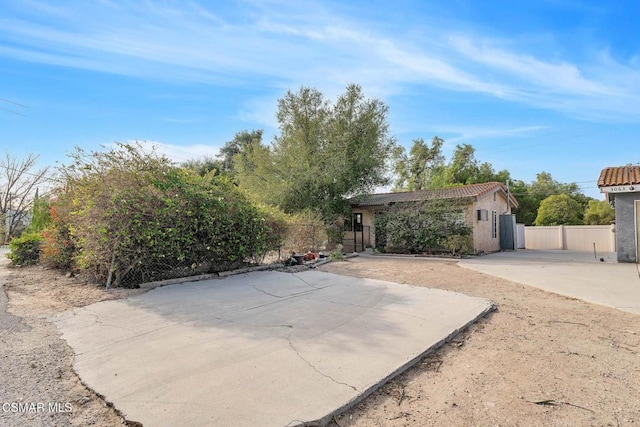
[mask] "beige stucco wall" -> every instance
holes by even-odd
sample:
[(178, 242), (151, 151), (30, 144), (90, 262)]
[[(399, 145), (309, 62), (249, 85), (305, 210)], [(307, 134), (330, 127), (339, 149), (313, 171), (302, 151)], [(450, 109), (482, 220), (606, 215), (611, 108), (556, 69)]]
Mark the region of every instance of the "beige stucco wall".
[[(500, 233), (500, 214), (509, 213), (506, 195), (499, 191), (493, 193), (487, 194), (482, 197), (471, 206), (471, 224), (473, 224), (473, 235), (474, 249), (475, 253), (483, 252), (488, 253), (500, 251), (500, 241), (499, 237)], [(476, 210), (485, 209), (489, 212), (487, 216), (488, 220), (484, 221), (477, 220)], [(492, 228), (492, 212), (495, 212), (496, 218), (496, 238), (493, 237)]]

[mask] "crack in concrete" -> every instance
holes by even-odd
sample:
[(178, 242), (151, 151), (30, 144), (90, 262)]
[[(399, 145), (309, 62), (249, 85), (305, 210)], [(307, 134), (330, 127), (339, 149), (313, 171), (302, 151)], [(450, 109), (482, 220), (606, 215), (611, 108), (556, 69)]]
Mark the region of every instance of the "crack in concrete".
[(290, 335), (286, 337), (290, 346), (301, 360), (303, 361), (316, 372), (322, 376), (329, 379), (337, 384), (343, 385), (348, 387), (359, 393), (360, 391), (355, 387), (347, 383), (343, 382), (337, 380), (331, 376), (322, 372), (306, 359), (302, 356), (293, 344)]
[(302, 295), (308, 294), (315, 291), (311, 290), (308, 290), (280, 297), (276, 297), (279, 299), (255, 306), (248, 307), (237, 311), (245, 311), (249, 311), (261, 308), (267, 306), (275, 304), (295, 298), (296, 298)]
[(297, 278), (298, 279), (304, 283), (306, 285), (314, 289), (314, 290), (323, 289), (322, 287), (318, 287), (314, 286), (305, 280), (303, 279), (295, 273), (291, 273), (293, 277)]
[(123, 330), (128, 331), (134, 334), (138, 334), (139, 332), (124, 326), (117, 325), (106, 323), (103, 322), (98, 315), (87, 308), (86, 310), (85, 308), (86, 313), (84, 314), (95, 317), (94, 318), (94, 323), (100, 326), (101, 327), (105, 326)]
[(281, 296), (277, 296), (279, 295), (272, 294), (268, 292), (258, 288), (257, 287), (256, 285), (251, 285), (255, 290), (265, 294), (269, 296), (271, 296), (279, 299), (284, 298)]

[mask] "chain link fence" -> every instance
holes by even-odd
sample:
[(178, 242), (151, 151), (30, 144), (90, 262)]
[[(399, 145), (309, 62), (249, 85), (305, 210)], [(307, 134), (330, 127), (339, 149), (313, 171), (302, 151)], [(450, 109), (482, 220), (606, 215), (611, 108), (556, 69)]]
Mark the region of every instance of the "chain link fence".
[(94, 278), (100, 283), (106, 284), (110, 287), (137, 287), (141, 284), (151, 282), (177, 278), (196, 276), (241, 268), (252, 265), (252, 260), (249, 259), (245, 260), (227, 261), (211, 259), (164, 259), (161, 261), (157, 261), (145, 263), (138, 263), (128, 268), (121, 271), (99, 271), (93, 272)]
[(292, 256), (290, 255), (310, 252), (316, 253), (330, 249), (326, 228), (318, 224), (295, 223), (290, 225), (279, 251), (272, 251), (247, 258), (227, 259), (223, 260), (212, 257), (206, 257), (194, 259), (177, 259), (161, 258), (152, 262), (140, 263), (125, 259), (114, 259), (112, 271), (104, 268), (99, 271), (83, 271), (81, 275), (87, 275), (99, 283), (106, 284), (111, 287), (137, 287), (139, 284), (162, 280), (218, 273), (251, 266), (283, 262)]

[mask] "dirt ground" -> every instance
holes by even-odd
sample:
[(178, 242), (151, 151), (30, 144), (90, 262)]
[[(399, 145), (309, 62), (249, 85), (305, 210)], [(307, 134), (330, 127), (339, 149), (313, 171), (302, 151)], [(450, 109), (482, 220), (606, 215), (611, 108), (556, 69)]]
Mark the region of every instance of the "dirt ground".
[[(69, 278), (57, 271), (41, 267), (7, 268), (8, 260), (0, 253), (0, 283), (4, 284), (0, 289), (0, 426), (137, 426), (135, 422), (126, 422), (117, 411), (91, 390), (85, 387), (72, 369), (73, 355), (72, 349), (61, 339), (55, 326), (47, 320), (48, 316), (71, 308), (87, 305), (104, 300), (120, 298), (139, 293), (139, 290), (106, 290), (73, 277)], [(5, 309), (7, 304), (5, 291), (9, 298), (8, 313)]]
[[(627, 426), (640, 424), (640, 316), (578, 301), (458, 267), (455, 263), (421, 259), (361, 257), (325, 265), (318, 269), (345, 275), (375, 278), (413, 285), (445, 289), (491, 299), (499, 304), (498, 310), (469, 328), (450, 343), (426, 357), (423, 361), (376, 391), (349, 411), (335, 418), (331, 426), (428, 426), (432, 425), (519, 426)], [(0, 289), (0, 403), (46, 403), (46, 410), (33, 412), (0, 411), (0, 426), (74, 426), (87, 425), (104, 426), (139, 425), (134, 422), (125, 422), (116, 410), (81, 383), (72, 368), (73, 352), (46, 317), (58, 312), (104, 300), (124, 297), (142, 292), (138, 290), (107, 290), (41, 267), (7, 269), (0, 265), (0, 278), (9, 297), (8, 313), (4, 313), (4, 295)]]
[(448, 290), (491, 299), (499, 304), (498, 310), (471, 327), (452, 342), (427, 357), (417, 365), (379, 389), (354, 408), (334, 420), (333, 426), (629, 426), (640, 425), (640, 316), (554, 294), (459, 267), (455, 264), (421, 259), (355, 258), (347, 262), (327, 264), (319, 269), (339, 274), (373, 278)]

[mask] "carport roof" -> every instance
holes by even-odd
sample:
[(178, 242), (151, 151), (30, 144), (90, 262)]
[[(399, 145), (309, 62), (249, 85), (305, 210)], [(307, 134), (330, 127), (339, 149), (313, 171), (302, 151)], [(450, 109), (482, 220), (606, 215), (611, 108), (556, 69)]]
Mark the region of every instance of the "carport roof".
[(621, 185), (636, 185), (640, 184), (640, 165), (625, 165), (627, 166), (615, 167), (608, 167), (603, 169), (598, 180), (598, 187), (605, 187)]
[[(388, 193), (372, 194), (354, 198), (349, 201), (352, 205), (361, 207), (368, 206), (379, 206), (386, 205), (390, 203), (423, 201), (427, 200), (448, 199), (466, 199), (477, 200), (477, 198), (495, 191), (502, 191), (506, 196), (507, 190), (504, 184), (497, 182), (489, 182), (487, 183), (474, 184), (438, 189)], [(513, 195), (509, 193), (509, 199), (512, 206), (517, 207), (518, 205), (517, 201)]]

